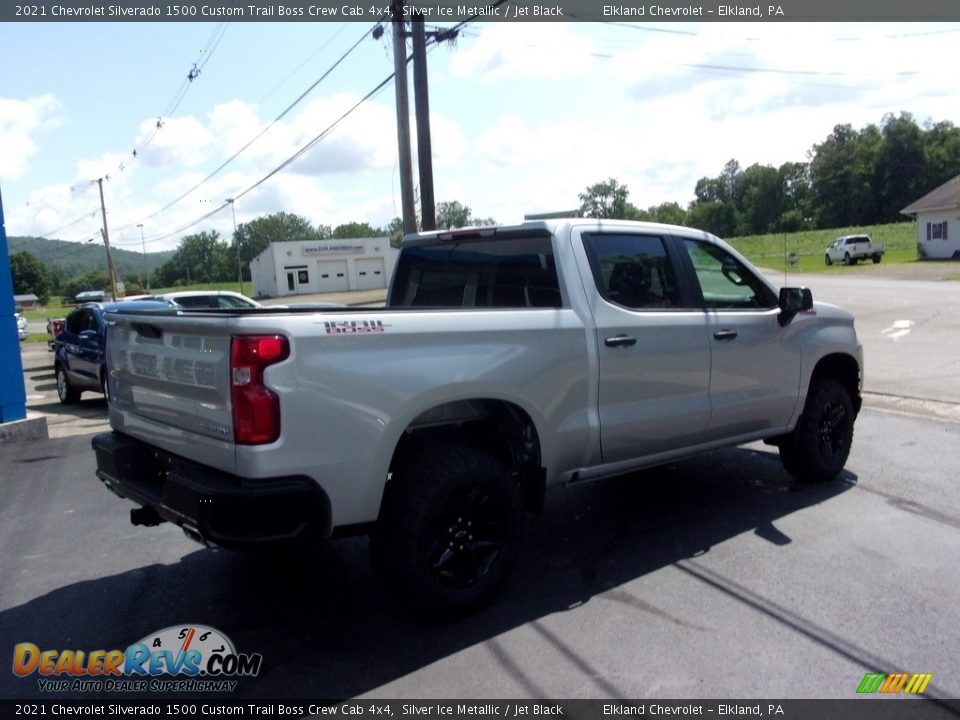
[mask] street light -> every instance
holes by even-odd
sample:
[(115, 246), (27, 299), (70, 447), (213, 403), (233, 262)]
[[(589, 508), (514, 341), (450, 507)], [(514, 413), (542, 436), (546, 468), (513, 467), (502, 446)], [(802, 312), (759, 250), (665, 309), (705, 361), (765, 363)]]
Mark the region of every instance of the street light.
[(234, 202), (234, 198), (229, 198), (225, 201), (230, 204), (233, 219), (234, 233), (234, 241), (237, 246), (238, 276), (238, 280), (240, 285), (240, 293), (244, 295), (242, 275), (242, 267), (240, 251), (240, 244), (239, 239), (237, 236), (237, 229)]
[(149, 271), (147, 265), (145, 246), (144, 233), (144, 225), (141, 223), (136, 226), (140, 229), (143, 252), (143, 257), (144, 271), (146, 278), (146, 287), (148, 294), (150, 291), (150, 286)]

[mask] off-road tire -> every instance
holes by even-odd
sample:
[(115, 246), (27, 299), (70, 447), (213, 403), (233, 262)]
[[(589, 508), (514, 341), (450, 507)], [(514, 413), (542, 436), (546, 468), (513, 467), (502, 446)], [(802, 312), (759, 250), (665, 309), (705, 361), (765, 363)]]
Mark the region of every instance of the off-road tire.
[(821, 377), (813, 380), (809, 390), (803, 414), (794, 433), (780, 444), (779, 451), (782, 463), (788, 473), (801, 480), (809, 482), (824, 482), (835, 478), (842, 470), (849, 455), (853, 437), (855, 413), (850, 395), (846, 387), (835, 378)]
[(388, 589), (397, 595), (402, 603), (421, 614), (439, 617), (464, 614), (490, 601), (514, 567), (522, 540), (524, 513), (520, 488), (514, 475), (490, 454), (474, 448), (458, 446), (441, 446), (412, 456), (400, 464), (388, 485), (377, 525), (371, 536), (371, 553), (375, 570)]

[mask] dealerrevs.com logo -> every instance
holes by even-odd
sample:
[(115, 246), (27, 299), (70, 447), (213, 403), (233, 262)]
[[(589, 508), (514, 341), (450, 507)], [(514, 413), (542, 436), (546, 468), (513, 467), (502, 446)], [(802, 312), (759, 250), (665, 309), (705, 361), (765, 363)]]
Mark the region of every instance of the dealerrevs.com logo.
[(886, 694), (921, 694), (925, 691), (933, 676), (929, 673), (867, 673), (861, 681), (855, 692), (865, 694), (881, 693)]
[(231, 640), (215, 628), (195, 624), (169, 627), (147, 636), (123, 650), (43, 650), (33, 643), (23, 641), (13, 648), (13, 673), (22, 678), (37, 676), (39, 690), (45, 692), (222, 692), (235, 690), (239, 677), (256, 677), (260, 671), (263, 657), (258, 653), (246, 654), (237, 652)]

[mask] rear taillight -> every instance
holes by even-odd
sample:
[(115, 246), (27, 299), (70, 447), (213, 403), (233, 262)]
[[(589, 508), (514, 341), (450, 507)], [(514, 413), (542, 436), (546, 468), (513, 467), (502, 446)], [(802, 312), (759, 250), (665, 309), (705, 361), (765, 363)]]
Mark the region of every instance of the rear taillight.
[(262, 444), (276, 441), (280, 434), (280, 410), (278, 396), (263, 385), (263, 371), (267, 367), (289, 357), (289, 343), (286, 337), (278, 335), (251, 336), (232, 336), (231, 341), (231, 390), (233, 410), (234, 440), (239, 444)]

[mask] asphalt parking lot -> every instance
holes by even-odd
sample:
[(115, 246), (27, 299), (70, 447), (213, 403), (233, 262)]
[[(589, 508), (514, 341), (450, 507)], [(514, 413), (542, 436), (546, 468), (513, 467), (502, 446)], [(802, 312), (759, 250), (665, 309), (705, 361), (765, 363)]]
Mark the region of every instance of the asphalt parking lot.
[[(437, 624), (409, 617), (371, 576), (363, 537), (332, 542), (309, 553), (254, 556), (204, 549), (170, 526), (138, 528), (127, 522), (131, 504), (110, 494), (95, 477), (89, 436), (105, 423), (103, 402), (93, 395), (81, 404), (74, 432), (42, 442), (0, 446), (5, 478), (0, 485), (0, 635), (0, 698), (47, 698), (33, 679), (10, 673), (10, 647), (27, 640), (43, 648), (121, 648), (170, 626), (201, 623), (221, 630), (243, 651), (262, 653), (264, 666), (256, 677), (244, 678), (230, 698), (684, 698), (850, 698), (865, 672), (924, 672), (934, 674), (925, 696), (934, 700), (960, 697), (960, 573), (960, 495), (957, 491), (960, 382), (957, 324), (960, 285), (905, 282), (902, 290), (882, 289), (883, 281), (813, 276), (814, 296), (854, 308), (867, 359), (868, 402), (858, 421), (853, 453), (840, 480), (820, 486), (795, 485), (783, 471), (774, 451), (757, 443), (603, 483), (558, 488), (549, 494), (546, 513), (531, 519), (517, 570), (497, 604), (464, 620)], [(44, 362), (23, 356), (36, 395), (49, 392)], [(51, 398), (32, 400), (55, 416), (55, 387)]]

